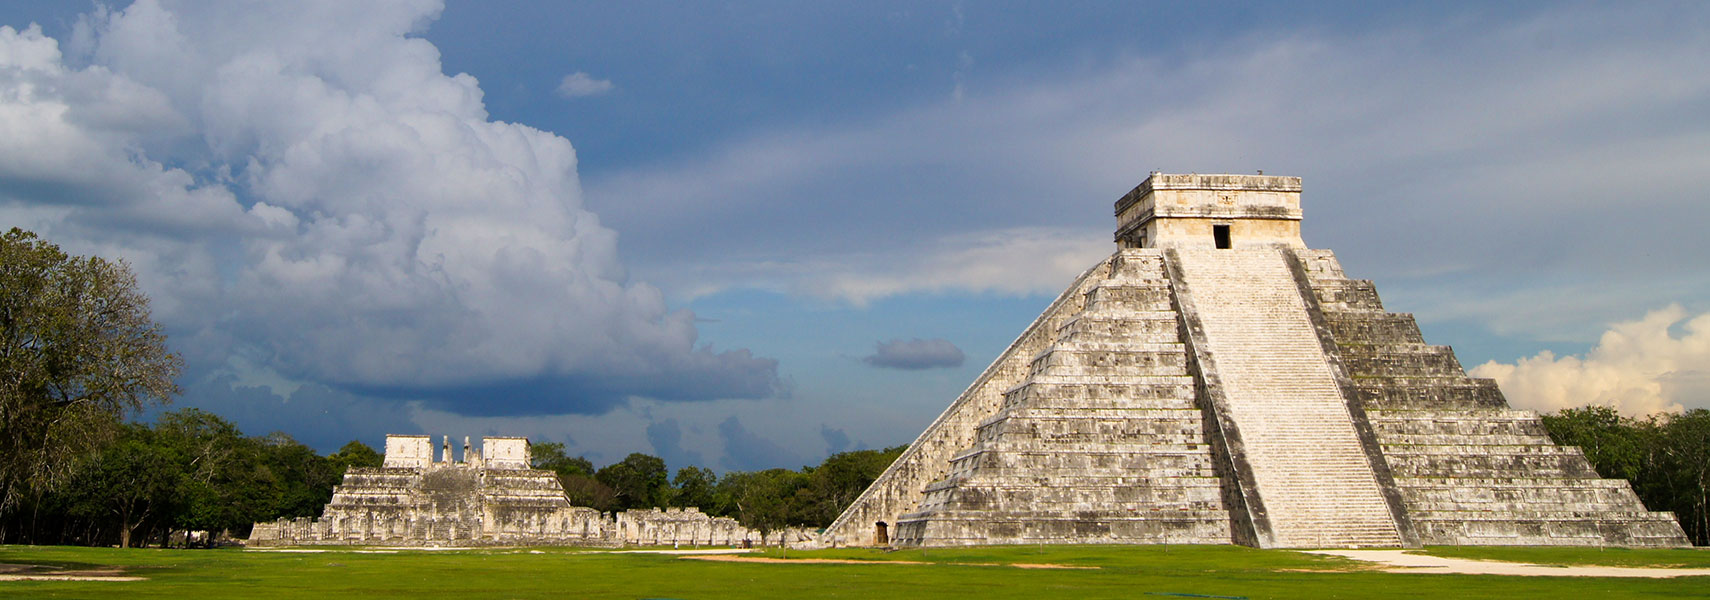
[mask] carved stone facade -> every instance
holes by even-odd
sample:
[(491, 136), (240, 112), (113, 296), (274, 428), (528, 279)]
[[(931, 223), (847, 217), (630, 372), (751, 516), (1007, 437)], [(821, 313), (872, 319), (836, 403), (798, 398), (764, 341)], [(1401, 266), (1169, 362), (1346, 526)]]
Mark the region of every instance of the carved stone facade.
[(1154, 174), (1116, 204), (1118, 252), (1083, 274), (838, 518), (821, 539), (826, 545), (962, 545), (1012, 543), (1237, 543), (1261, 547), (1400, 546), (1455, 544), (1681, 546), (1688, 542), (1670, 513), (1647, 512), (1625, 481), (1600, 479), (1577, 448), (1556, 446), (1532, 412), (1510, 410), (1493, 381), (1468, 378), (1448, 347), (1426, 345), (1410, 315), (1386, 312), (1370, 282), (1345, 278), (1333, 254), (1301, 243), (1298, 177)]
[(441, 460), (435, 461), (431, 440), (426, 436), (388, 435), (384, 462), (380, 468), (350, 468), (319, 519), (302, 518), (255, 524), (249, 545), (311, 545), (344, 544), (408, 546), (536, 545), (614, 546), (631, 545), (799, 545), (810, 537), (796, 529), (762, 534), (726, 517), (711, 517), (694, 508), (632, 510), (613, 514), (571, 505), (554, 472), (530, 468), (529, 444), (524, 437), (487, 437), (480, 452), (472, 451), (466, 438), (462, 462), (453, 461), (449, 437), (443, 442)]

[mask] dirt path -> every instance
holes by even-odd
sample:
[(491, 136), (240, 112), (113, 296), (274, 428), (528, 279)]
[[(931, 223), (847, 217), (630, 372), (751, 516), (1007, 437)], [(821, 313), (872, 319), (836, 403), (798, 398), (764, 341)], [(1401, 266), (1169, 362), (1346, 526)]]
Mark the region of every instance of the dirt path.
[(1394, 573), (1435, 573), (1521, 576), (1667, 578), (1694, 576), (1710, 576), (1710, 569), (1698, 568), (1660, 568), (1593, 566), (1554, 566), (1525, 563), (1448, 558), (1409, 553), (1403, 550), (1316, 550), (1307, 553), (1337, 556), (1386, 565), (1382, 570)]

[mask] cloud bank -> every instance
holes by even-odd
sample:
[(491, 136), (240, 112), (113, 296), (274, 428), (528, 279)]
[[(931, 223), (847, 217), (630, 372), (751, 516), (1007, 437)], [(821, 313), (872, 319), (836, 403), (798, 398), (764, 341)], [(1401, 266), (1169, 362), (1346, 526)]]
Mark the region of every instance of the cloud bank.
[[(1343, 251), (1349, 268), (1369, 277), (1416, 282), (1403, 289), (1489, 324), (1537, 313), (1526, 291), (1553, 284), (1552, 294), (1581, 302), (1540, 327), (1586, 340), (1571, 324), (1608, 322), (1657, 299), (1645, 291), (1671, 286), (1677, 299), (1710, 290), (1710, 281), (1689, 257), (1710, 255), (1710, 239), (1694, 229), (1710, 215), (1701, 190), (1710, 189), (1710, 72), (1696, 65), (1710, 49), (1702, 11), (1675, 7), (1580, 7), (1500, 18), (1454, 17), (1352, 32), (1321, 29), (1250, 31), (1168, 60), (1123, 49), (1094, 48), (1082, 61), (986, 70), (966, 81), (962, 100), (936, 100), (825, 123), (791, 123), (729, 141), (695, 156), (602, 173), (590, 182), (590, 197), (609, 221), (659, 244), (633, 249), (632, 259), (655, 280), (700, 293), (763, 281), (773, 288), (856, 303), (907, 293), (1052, 292), (1110, 250), (1111, 203), (1153, 170), (1303, 175), (1307, 243)], [(1004, 237), (1016, 231), (1057, 232), (1061, 239), (1036, 238), (1035, 248), (1067, 249), (1067, 240), (1084, 240), (1099, 251), (1027, 253), (1027, 244)], [(743, 266), (706, 270), (679, 257), (726, 256)], [(978, 256), (978, 248), (1022, 250), (990, 254), (1029, 262), (1008, 270)], [(1073, 257), (1073, 267), (1046, 268), (1054, 256)], [(694, 251), (669, 243), (693, 239)]]
[(861, 358), (862, 362), (875, 367), (908, 370), (921, 370), (937, 368), (952, 368), (961, 366), (966, 358), (963, 351), (948, 340), (915, 338), (910, 340), (895, 339), (877, 343), (873, 354)]
[[(445, 410), (467, 414), (547, 414), (600, 412), (634, 394), (677, 400), (767, 397), (777, 385), (776, 362), (741, 350), (717, 351), (699, 343), (692, 313), (668, 308), (656, 287), (629, 279), (616, 247), (617, 235), (583, 206), (575, 151), (567, 139), (526, 126), (490, 120), (473, 76), (444, 74), (436, 47), (417, 36), (442, 9), (437, 0), (358, 4), (335, 1), (255, 3), (141, 0), (121, 10), (98, 9), (82, 18), (65, 44), (31, 28), (0, 27), (0, 218), (32, 229), (71, 250), (127, 258), (192, 369), (212, 374), (228, 368), (227, 356), (242, 355), (286, 378), (387, 398), (418, 398)], [(477, 399), (464, 396), (473, 389), (504, 390)]]
[(1642, 319), (1614, 324), (1584, 357), (1568, 356), (1558, 357), (1549, 351), (1508, 364), (1491, 361), (1470, 370), (1471, 375), (1495, 379), (1513, 406), (1541, 411), (1551, 411), (1589, 405), (1610, 406), (1632, 416), (1679, 411), (1685, 408), (1710, 408), (1710, 313), (1689, 318), (1685, 310), (1677, 305), (1647, 313)]

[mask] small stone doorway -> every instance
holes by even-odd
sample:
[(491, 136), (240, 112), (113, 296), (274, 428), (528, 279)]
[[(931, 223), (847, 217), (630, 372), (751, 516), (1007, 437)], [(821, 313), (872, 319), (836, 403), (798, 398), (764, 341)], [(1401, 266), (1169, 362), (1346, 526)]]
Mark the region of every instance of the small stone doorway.
[(1231, 225), (1225, 224), (1213, 225), (1214, 240), (1216, 249), (1228, 249), (1232, 248), (1230, 230)]
[(888, 527), (887, 523), (883, 522), (875, 522), (875, 541), (876, 545), (888, 545), (889, 542)]

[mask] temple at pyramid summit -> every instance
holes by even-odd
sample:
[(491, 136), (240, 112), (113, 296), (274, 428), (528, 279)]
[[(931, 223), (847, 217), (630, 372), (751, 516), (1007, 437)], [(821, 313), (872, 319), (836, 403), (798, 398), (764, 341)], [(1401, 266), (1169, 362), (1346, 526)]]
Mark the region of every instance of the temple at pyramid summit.
[(821, 542), (838, 546), (1078, 543), (1240, 544), (1265, 548), (1475, 545), (1689, 546), (1672, 513), (1647, 511), (1625, 480), (1601, 479), (1578, 448), (1555, 445), (1535, 413), (1511, 409), (1493, 381), (1468, 377), (1449, 347), (1426, 344), (1411, 314), (1386, 312), (1372, 282), (1345, 277), (1332, 251), (1307, 248), (1302, 239), (1299, 177), (1153, 174), (1116, 203), (1116, 253), (1084, 272), (1000, 355), (822, 535)]

